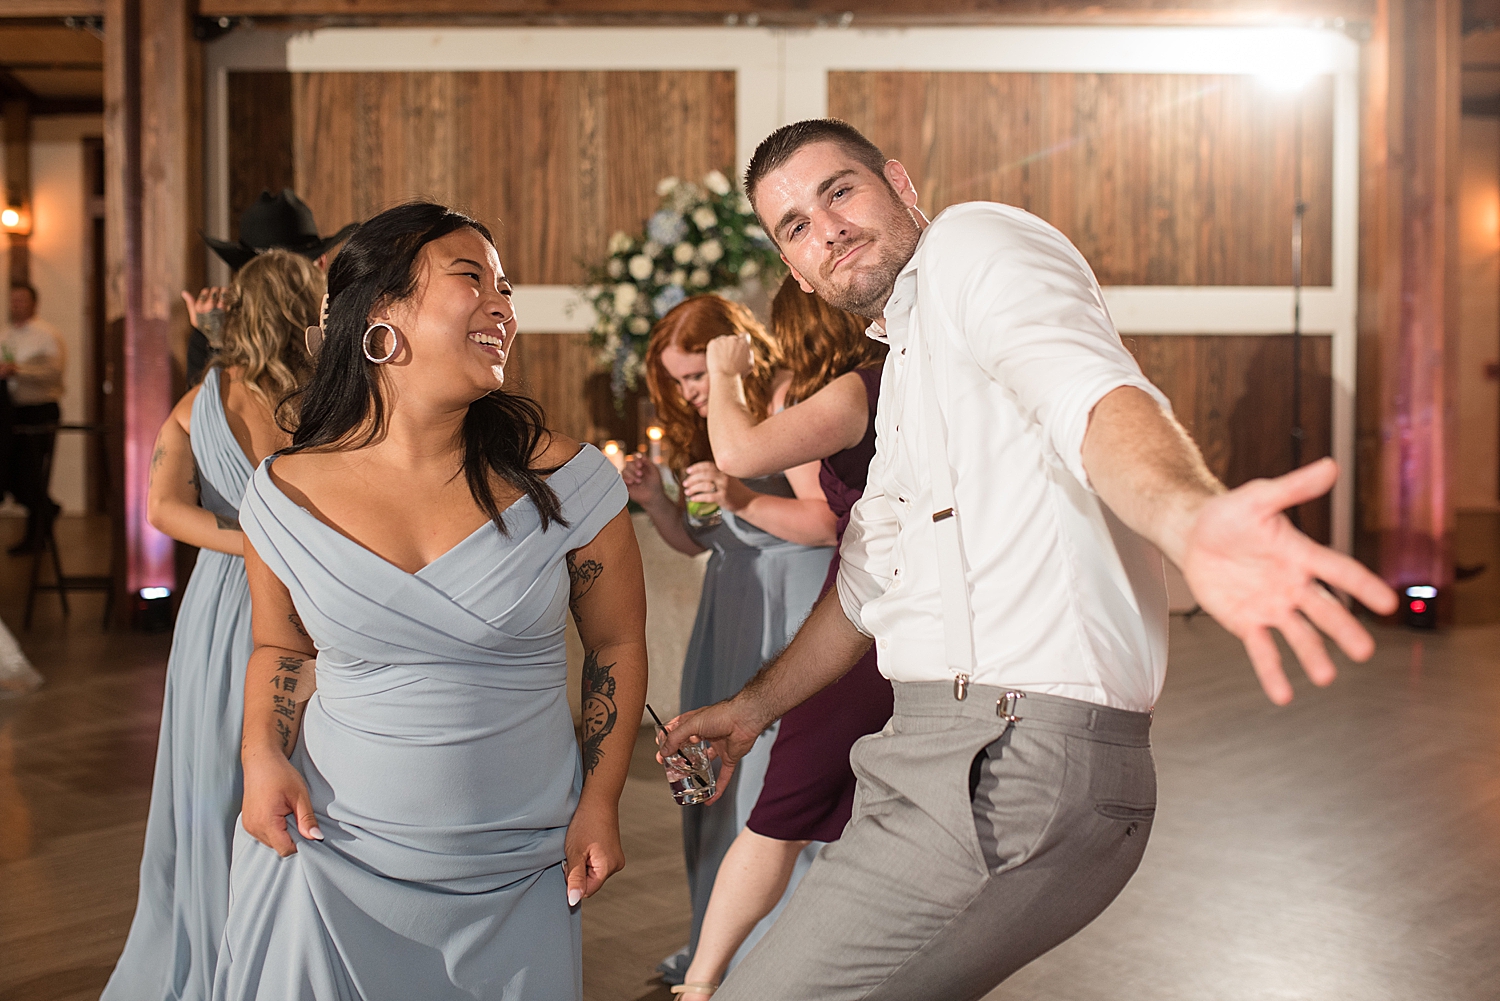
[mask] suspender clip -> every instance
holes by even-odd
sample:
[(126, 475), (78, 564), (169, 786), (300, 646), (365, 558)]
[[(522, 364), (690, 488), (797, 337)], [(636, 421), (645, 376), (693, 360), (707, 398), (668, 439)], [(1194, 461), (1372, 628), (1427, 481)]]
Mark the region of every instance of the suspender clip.
[(953, 691), (955, 700), (962, 701), (966, 699), (970, 680), (970, 676), (966, 674), (957, 674), (954, 679), (954, 684)]

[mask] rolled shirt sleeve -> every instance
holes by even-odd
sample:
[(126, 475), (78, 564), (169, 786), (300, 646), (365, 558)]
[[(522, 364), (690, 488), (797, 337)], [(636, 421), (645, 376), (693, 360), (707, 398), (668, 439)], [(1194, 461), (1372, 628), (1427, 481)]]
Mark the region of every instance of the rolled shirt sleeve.
[(898, 520), (879, 484), (878, 466), (883, 459), (878, 451), (872, 460), (865, 492), (854, 507), (840, 547), (840, 563), (836, 585), (842, 609), (852, 625), (867, 637), (874, 635), (863, 623), (862, 610), (865, 604), (885, 593), (891, 579), (891, 555), (899, 528)]
[(1013, 209), (1002, 213), (991, 211), (959, 212), (941, 222), (963, 230), (933, 243), (944, 248), (935, 264), (943, 301), (952, 305), (954, 326), (985, 373), (1012, 394), (1026, 415), (1040, 427), (1051, 451), (1081, 484), (1092, 489), (1081, 455), (1091, 410), (1107, 394), (1126, 385), (1148, 393), (1170, 414), (1171, 403), (1144, 375), (1116, 332), (1091, 269), (1069, 241), (1056, 229), (1035, 216)]

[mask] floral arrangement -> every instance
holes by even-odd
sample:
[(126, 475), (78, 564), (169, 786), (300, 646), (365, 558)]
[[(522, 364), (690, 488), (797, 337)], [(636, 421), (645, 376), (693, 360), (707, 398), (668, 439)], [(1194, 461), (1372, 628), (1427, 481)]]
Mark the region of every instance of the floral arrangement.
[(671, 176), (657, 183), (660, 207), (646, 222), (643, 232), (634, 237), (620, 230), (609, 239), (606, 261), (589, 269), (589, 286), (581, 290), (584, 301), (592, 306), (596, 317), (590, 336), (601, 364), (611, 366), (613, 391), (617, 400), (640, 383), (646, 344), (654, 323), (688, 296), (713, 292), (738, 301), (747, 282), (777, 280), (782, 266), (778, 252), (758, 222), (746, 196), (733, 187), (723, 172), (709, 171), (700, 185)]

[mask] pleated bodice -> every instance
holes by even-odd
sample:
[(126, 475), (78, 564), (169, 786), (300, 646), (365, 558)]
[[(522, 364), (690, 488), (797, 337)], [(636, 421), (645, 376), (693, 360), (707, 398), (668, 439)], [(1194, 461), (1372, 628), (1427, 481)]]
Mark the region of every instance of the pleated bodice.
[(565, 554), (589, 542), (626, 504), (626, 490), (616, 470), (589, 445), (549, 478), (568, 523), (541, 528), (539, 513), (526, 497), (505, 511), (506, 535), (489, 522), (416, 574), (407, 573), (334, 530), (285, 496), (270, 479), (270, 459), (253, 475), (241, 518), (249, 542), (288, 588), (304, 625), (317, 646), (317, 691), (308, 705), (293, 762), (305, 775), (330, 848), (385, 876), (442, 885), (461, 892), (483, 892), (557, 863), (581, 783), (581, 769), (566, 697), (565, 618), (569, 594)]

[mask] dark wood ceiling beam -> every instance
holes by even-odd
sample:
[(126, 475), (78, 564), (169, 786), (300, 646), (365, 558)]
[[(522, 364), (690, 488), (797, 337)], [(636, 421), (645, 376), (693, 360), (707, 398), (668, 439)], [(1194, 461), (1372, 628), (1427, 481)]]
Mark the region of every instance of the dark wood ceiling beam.
[(36, 71), (103, 71), (103, 60), (93, 62), (83, 61), (68, 62), (46, 61), (29, 62), (11, 60), (0, 64), (0, 69), (9, 70)]
[(1147, 0), (941, 0), (750, 0), (741, 10), (716, 0), (425, 0), (416, 14), (411, 0), (199, 0), (199, 12), (202, 16), (429, 23), (456, 17), (515, 21), (608, 22), (618, 19), (657, 22), (722, 23), (726, 16), (754, 14), (763, 24), (833, 22), (852, 12), (856, 23), (904, 22), (1007, 23), (1086, 21), (1093, 23), (1190, 22), (1234, 23), (1279, 21), (1288, 17), (1366, 20), (1374, 16), (1376, 0), (1277, 0), (1249, 5), (1233, 0), (1179, 0), (1175, 3)]
[(105, 0), (6, 0), (0, 11), (0, 19), (29, 18), (56, 19), (68, 17), (102, 17), (105, 9)]

